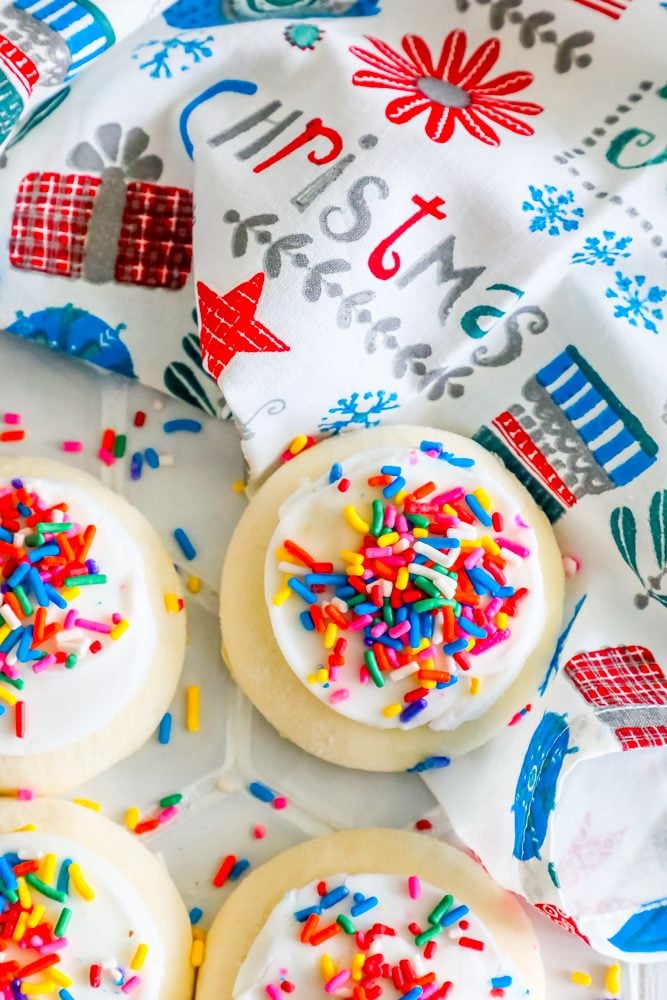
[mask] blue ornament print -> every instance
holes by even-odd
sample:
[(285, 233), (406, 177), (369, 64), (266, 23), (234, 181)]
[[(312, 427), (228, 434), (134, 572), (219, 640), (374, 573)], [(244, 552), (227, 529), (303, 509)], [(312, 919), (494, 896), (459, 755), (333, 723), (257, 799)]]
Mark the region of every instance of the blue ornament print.
[(619, 930), (613, 937), (609, 938), (610, 943), (620, 950), (629, 953), (638, 953), (642, 952), (655, 953), (667, 950), (667, 902), (635, 913)]
[(561, 193), (554, 185), (545, 184), (543, 189), (532, 185), (529, 186), (532, 201), (525, 200), (522, 205), (522, 211), (534, 214), (529, 226), (530, 232), (546, 232), (551, 236), (559, 236), (563, 232), (569, 232), (579, 229), (579, 220), (585, 216), (583, 208), (576, 206), (574, 193), (570, 190)]

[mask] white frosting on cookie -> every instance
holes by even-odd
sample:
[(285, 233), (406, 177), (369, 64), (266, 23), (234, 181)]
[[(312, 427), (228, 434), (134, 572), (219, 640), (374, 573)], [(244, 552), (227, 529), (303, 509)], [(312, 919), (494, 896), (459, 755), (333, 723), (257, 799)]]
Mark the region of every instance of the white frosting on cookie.
[[(96, 533), (88, 554), (108, 580), (105, 584), (79, 587), (80, 592), (63, 611), (52, 604), (47, 611), (47, 622), (63, 621), (69, 610), (76, 609), (77, 618), (112, 625), (114, 613), (129, 623), (129, 629), (117, 639), (74, 624), (39, 647), (46, 652), (78, 652), (78, 663), (70, 670), (63, 664), (55, 664), (38, 673), (33, 672), (33, 661), (15, 663), (16, 648), (8, 655), (26, 686), (18, 692), (0, 677), (0, 687), (12, 692), (26, 703), (26, 730), (24, 738), (16, 738), (12, 710), (2, 702), (8, 709), (0, 720), (0, 756), (11, 757), (55, 751), (97, 732), (119, 714), (142, 685), (155, 655), (157, 627), (146, 585), (142, 551), (125, 527), (97, 497), (93, 497), (77, 483), (24, 476), (22, 480), (26, 489), (35, 492), (46, 508), (65, 501), (69, 508), (63, 518), (83, 528), (95, 524)], [(97, 640), (103, 646), (97, 654), (89, 651), (90, 645)], [(2, 492), (11, 487), (5, 480), (0, 486)]]
[[(265, 595), (275, 639), (292, 670), (314, 695), (337, 712), (371, 727), (408, 729), (427, 724), (434, 730), (451, 730), (486, 713), (517, 676), (542, 636), (546, 622), (545, 591), (536, 534), (523, 520), (516, 481), (491, 454), (464, 467), (416, 450), (381, 448), (359, 454), (343, 463), (342, 474), (351, 484), (344, 493), (327, 476), (315, 483), (307, 482), (280, 507), (278, 524), (268, 548), (265, 567)], [(521, 556), (504, 547), (499, 552), (507, 564), (503, 571), (513, 591), (525, 588), (529, 591), (500, 631), (507, 634), (503, 640), (480, 651), (464, 651), (469, 663), (468, 671), (442, 649), (445, 644), (437, 624), (431, 645), (434, 652), (430, 669), (450, 674), (452, 681), (446, 687), (430, 690), (425, 710), (403, 722), (399, 714), (387, 715), (382, 712), (398, 704), (405, 708), (404, 695), (421, 684), (416, 675), (392, 677), (393, 670), (384, 674), (384, 687), (359, 679), (366, 649), (363, 631), (340, 630), (337, 634), (348, 642), (336, 680), (318, 679), (317, 670), (326, 667), (331, 650), (324, 648), (321, 634), (303, 629), (299, 615), (310, 606), (296, 593), (279, 605), (274, 600), (288, 577), (276, 553), (287, 538), (295, 542), (319, 562), (332, 563), (334, 574), (345, 573), (346, 562), (340, 550), (358, 551), (365, 535), (350, 525), (343, 512), (351, 504), (365, 523), (372, 523), (372, 499), (384, 500), (381, 487), (370, 487), (366, 481), (385, 467), (399, 467), (408, 493), (431, 481), (436, 488), (418, 501), (428, 506), (431, 498), (461, 487), (466, 495), (482, 487), (504, 522), (499, 532), (475, 518), (474, 523), (447, 526), (446, 535), (467, 545), (481, 538), (498, 538), (529, 552)], [(457, 549), (440, 549), (440, 564), (446, 566), (456, 557)], [(320, 607), (331, 602), (336, 590), (331, 586), (317, 596)], [(487, 606), (491, 593), (481, 597), (481, 607)], [(428, 578), (443, 585), (443, 577), (435, 578), (432, 570)], [(412, 662), (424, 669), (424, 662), (415, 655)], [(303, 568), (296, 567), (295, 575), (302, 580)], [(405, 653), (409, 646), (406, 638), (401, 639)], [(495, 613), (491, 618), (491, 628), (496, 630)], [(416, 539), (408, 532), (410, 546)]]
[[(40, 950), (29, 926), (23, 939), (27, 946), (20, 946), (11, 939), (0, 956), (0, 978), (6, 963), (17, 962), (22, 968), (51, 953), (59, 955), (60, 961), (53, 967), (73, 982), (67, 988), (76, 1000), (93, 1000), (102, 996), (130, 996), (135, 1000), (159, 1000), (165, 973), (165, 952), (155, 922), (139, 893), (120, 871), (104, 858), (69, 838), (42, 832), (19, 831), (0, 835), (0, 855), (13, 868), (17, 855), (20, 860), (39, 860), (42, 865), (47, 854), (56, 855), (55, 876), (51, 886), (56, 886), (62, 863), (68, 859), (78, 864), (85, 881), (95, 895), (89, 902), (79, 894), (70, 875), (67, 899), (63, 902), (50, 899), (27, 881), (32, 906), (44, 906), (45, 911), (38, 923), (48, 923), (54, 928), (64, 907), (72, 911), (65, 933), (66, 946), (51, 952), (49, 948)], [(148, 949), (140, 970), (132, 970), (131, 963), (140, 944)], [(26, 983), (48, 982), (51, 977), (48, 968), (26, 977)], [(90, 968), (94, 965), (102, 966), (100, 987), (91, 987)], [(138, 980), (125, 994), (122, 985), (136, 976)], [(0, 870), (0, 881), (4, 889), (5, 883)], [(36, 877), (44, 874), (40, 866)]]
[[(233, 1000), (264, 1000), (268, 997), (351, 996), (352, 988), (366, 977), (382, 985), (384, 998), (444, 996), (449, 992), (438, 993), (449, 981), (453, 1000), (479, 1000), (490, 995), (493, 989), (504, 989), (505, 1000), (517, 1000), (528, 993), (511, 960), (503, 954), (482, 922), (465, 907), (464, 901), (450, 899), (450, 905), (441, 907), (445, 926), (432, 935), (433, 947), (422, 941), (417, 945), (408, 925), (416, 923), (423, 931), (438, 925), (428, 919), (447, 893), (417, 878), (413, 891), (418, 898), (411, 898), (408, 878), (386, 874), (344, 874), (327, 877), (326, 889), (335, 896), (346, 890), (340, 901), (321, 909), (315, 933), (335, 923), (339, 915), (347, 917), (362, 940), (338, 927), (338, 933), (318, 944), (302, 943), (304, 912), (328, 898), (320, 899), (316, 881), (287, 893), (273, 910), (252, 945), (235, 981)], [(432, 972), (434, 979), (424, 984), (422, 994), (409, 992), (415, 988), (413, 978), (428, 977)], [(375, 924), (394, 930), (395, 934), (380, 933), (363, 938)], [(296, 987), (288, 994), (279, 985), (284, 981)], [(390, 966), (373, 976), (374, 969), (386, 962)], [(392, 982), (392, 974), (398, 977), (399, 986)]]

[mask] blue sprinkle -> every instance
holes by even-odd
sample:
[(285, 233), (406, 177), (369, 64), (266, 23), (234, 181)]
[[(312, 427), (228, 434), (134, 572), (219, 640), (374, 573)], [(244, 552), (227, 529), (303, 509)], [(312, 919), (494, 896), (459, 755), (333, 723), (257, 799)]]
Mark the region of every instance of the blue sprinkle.
[(465, 501), (470, 510), (485, 527), (492, 527), (492, 519), (477, 498), (472, 494), (465, 494)]
[(451, 676), (449, 681), (445, 682), (439, 680), (436, 684), (436, 689), (441, 690), (458, 683), (459, 678), (456, 676)]
[(31, 568), (29, 577), (32, 588), (39, 605), (43, 608), (48, 608), (50, 602), (45, 590), (44, 585), (39, 573), (36, 568)]
[(480, 567), (474, 567), (468, 571), (468, 576), (472, 583), (474, 588), (478, 594), (482, 594), (487, 590), (495, 596), (499, 592), (500, 586), (494, 578), (490, 574)]
[(370, 602), (364, 602), (356, 605), (353, 610), (357, 616), (362, 616), (366, 614), (370, 614), (372, 615), (377, 614), (380, 609), (374, 604)]
[(47, 594), (51, 602), (61, 609), (65, 609), (67, 606), (67, 602), (51, 584), (45, 582), (44, 586)]
[(23, 515), (24, 517), (28, 517), (32, 515), (33, 511), (27, 506), (24, 503), (20, 502), (17, 505), (17, 509), (19, 513)]
[(442, 444), (438, 442), (426, 440), (422, 440), (420, 444), (420, 450), (425, 452), (434, 451), (440, 454), (442, 450)]
[(32, 659), (30, 647), (33, 639), (33, 625), (25, 627), (18, 646), (17, 653), (17, 658), (22, 662), (26, 662), (31, 659)]
[(352, 906), (351, 911), (351, 916), (356, 917), (361, 915), (378, 905), (378, 898), (373, 896), (365, 898), (359, 894), (355, 894), (355, 905)]
[(431, 639), (433, 635), (435, 621), (434, 617), (427, 612), (424, 612), (420, 617), (421, 628), (422, 636), (427, 639)]
[(488, 634), (486, 630), (475, 623), (464, 617), (460, 616), (457, 620), (458, 626), (465, 632), (476, 638), (486, 638)]
[(392, 638), (386, 634), (376, 637), (373, 641), (398, 651), (403, 650), (403, 644), (397, 639)]
[(153, 448), (150, 447), (145, 449), (144, 455), (146, 462), (150, 468), (155, 469), (159, 468), (160, 462), (159, 457), (157, 453)]
[(444, 756), (430, 756), (419, 762), (411, 768), (407, 769), (408, 773), (421, 773), (425, 771), (444, 768), (449, 766), (451, 762), (451, 758)]
[(136, 452), (132, 454), (130, 466), (130, 476), (133, 481), (138, 481), (141, 477), (142, 472), (143, 458), (141, 452)]
[(415, 649), (419, 647), (421, 642), (421, 632), (419, 616), (417, 612), (410, 610), (408, 613), (408, 619), (410, 623), (409, 641), (412, 648)]
[(250, 860), (244, 858), (237, 861), (228, 876), (231, 881), (236, 881), (247, 871), (250, 866)]
[(460, 548), (460, 539), (445, 537), (432, 536), (427, 538), (418, 540), (423, 544), (424, 544), (436, 549), (443, 549)]
[(289, 588), (309, 604), (313, 604), (317, 603), (317, 595), (311, 590), (297, 577), (293, 576), (286, 581)]
[(16, 891), (18, 887), (18, 882), (15, 874), (4, 856), (0, 856), (0, 876), (5, 884), (6, 888), (10, 891)]
[(422, 996), (423, 992), (423, 988), (420, 986), (416, 986), (412, 988), (407, 992), (401, 995), (401, 1000), (417, 1000)]
[(22, 626), (10, 632), (0, 645), (0, 653), (9, 653), (20, 640), (25, 630), (23, 626)]
[(440, 923), (442, 927), (446, 928), (451, 926), (459, 920), (464, 918), (469, 912), (469, 907), (465, 905), (461, 905), (449, 911), (442, 919)]
[(13, 533), (3, 527), (0, 527), (0, 540), (11, 543), (13, 540)]
[(347, 576), (343, 574), (327, 573), (308, 573), (303, 577), (303, 581), (309, 586), (316, 585), (323, 585), (332, 586), (347, 584)]
[(340, 902), (349, 895), (349, 890), (345, 885), (341, 885), (326, 893), (320, 900), (320, 905), (322, 909), (328, 909)]
[(256, 798), (263, 802), (268, 803), (273, 802), (276, 797), (275, 792), (267, 786), (260, 782), (255, 781), (248, 784), (248, 792)]
[(329, 474), (329, 483), (334, 483), (341, 479), (343, 474), (342, 465), (339, 463), (334, 463), (331, 468)]
[(397, 477), (395, 476), (400, 476), (402, 472), (402, 468), (399, 466), (392, 466), (386, 465), (381, 467), (381, 474)]
[(309, 612), (307, 610), (300, 613), (299, 617), (302, 625), (304, 629), (308, 631), (312, 631), (316, 628)]
[(189, 913), (189, 917), (191, 925), (196, 925), (201, 919), (203, 915), (203, 910), (199, 907), (193, 907)]
[(473, 458), (461, 457), (456, 456), (452, 453), (447, 452), (443, 452), (437, 457), (451, 465), (457, 467), (469, 468), (475, 465), (475, 461)]
[(29, 563), (25, 562), (19, 564), (7, 581), (10, 588), (13, 588), (21, 583), (21, 582), (30, 569)]
[(321, 906), (315, 905), (295, 912), (294, 917), (298, 922), (303, 923), (307, 920), (309, 916), (314, 914), (318, 916), (321, 915)]
[(202, 425), (200, 421), (192, 419), (186, 419), (174, 419), (167, 421), (163, 424), (163, 429), (165, 433), (170, 434), (181, 431), (193, 433), (198, 433), (202, 430)]
[(55, 543), (47, 543), (47, 544), (31, 550), (28, 556), (29, 562), (34, 564), (36, 562), (47, 556), (56, 556), (60, 554), (59, 546)]
[(0, 705), (0, 717), (5, 714), (6, 710), (6, 708), (4, 705)]
[(197, 553), (192, 543), (183, 528), (176, 528), (173, 533), (174, 537), (186, 559), (191, 560), (195, 558)]
[(336, 596), (341, 599), (346, 601), (347, 599), (352, 597), (356, 595), (357, 591), (352, 587), (348, 585), (336, 587)]
[(165, 745), (169, 743), (170, 741), (172, 726), (172, 715), (170, 712), (166, 712), (163, 716), (160, 722), (158, 732), (158, 740), (160, 744)]
[(497, 989), (502, 989), (507, 988), (512, 985), (513, 979), (511, 976), (507, 975), (506, 976), (494, 977), (490, 980), (492, 988)]
[(405, 487), (407, 481), (401, 476), (399, 476), (391, 483), (383, 488), (383, 494), (386, 499), (390, 499), (393, 497)]
[(404, 723), (409, 721), (427, 708), (428, 702), (424, 697), (408, 704), (402, 711), (399, 717), (400, 721)]
[(73, 996), (67, 989), (63, 988), (58, 993), (59, 1000), (74, 1000)]
[(69, 894), (69, 889), (70, 877), (69, 870), (73, 860), (69, 858), (64, 858), (61, 864), (58, 876), (57, 885), (58, 891)]
[(504, 598), (513, 596), (515, 592), (514, 588), (510, 586), (502, 586), (497, 589), (496, 596)]
[(400, 624), (408, 619), (408, 608), (404, 605), (403, 605), (395, 611), (395, 619), (397, 624)]
[(462, 638), (446, 644), (443, 647), (443, 652), (447, 655), (453, 656), (456, 653), (464, 651), (468, 646), (468, 640)]

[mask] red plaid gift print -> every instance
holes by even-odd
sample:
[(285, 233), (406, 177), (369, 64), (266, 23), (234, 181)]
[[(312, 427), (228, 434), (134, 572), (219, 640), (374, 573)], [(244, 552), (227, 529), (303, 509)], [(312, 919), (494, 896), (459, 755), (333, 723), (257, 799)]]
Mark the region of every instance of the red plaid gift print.
[(40, 271), (56, 275), (76, 278), (82, 275), (86, 236), (97, 190), (101, 183), (99, 178), (79, 174), (35, 173), (25, 175), (19, 186), (12, 221), (9, 248), (10, 263), (16, 268)]
[(625, 705), (667, 705), (667, 679), (650, 650), (641, 646), (618, 646), (578, 654), (569, 660), (563, 671), (580, 692), (586, 701), (601, 708)]
[(615, 733), (624, 751), (642, 748), (667, 746), (667, 726), (658, 725), (641, 727), (637, 726), (629, 726), (616, 729)]
[(132, 181), (127, 187), (127, 193), (119, 239), (115, 270), (115, 281), (146, 286), (176, 289), (183, 287), (191, 270), (192, 253), (193, 201), (191, 192), (185, 189)]

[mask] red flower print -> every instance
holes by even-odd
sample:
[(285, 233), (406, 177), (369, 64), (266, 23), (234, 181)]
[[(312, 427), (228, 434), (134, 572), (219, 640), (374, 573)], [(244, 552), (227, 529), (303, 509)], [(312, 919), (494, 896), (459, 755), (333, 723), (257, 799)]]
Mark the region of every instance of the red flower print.
[(460, 122), (471, 135), (489, 145), (496, 146), (501, 142), (492, 125), (501, 126), (519, 135), (528, 136), (534, 133), (533, 129), (516, 115), (538, 115), (544, 109), (537, 104), (507, 99), (507, 95), (523, 90), (533, 82), (533, 75), (525, 71), (509, 72), (482, 83), (497, 62), (500, 52), (500, 42), (494, 38), (482, 43), (466, 62), (465, 55), (467, 41), (465, 32), (456, 29), (446, 37), (436, 63), (423, 39), (415, 35), (407, 35), (402, 39), (403, 56), (381, 40), (367, 36), (377, 51), (370, 51), (351, 45), (350, 51), (373, 69), (355, 71), (352, 82), (358, 86), (404, 91), (403, 95), (392, 99), (386, 107), (386, 117), (395, 124), (403, 124), (425, 111), (428, 115), (425, 130), (430, 139), (441, 144), (447, 142), (452, 136), (456, 123)]

